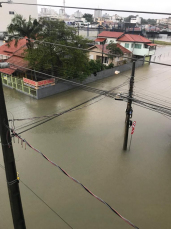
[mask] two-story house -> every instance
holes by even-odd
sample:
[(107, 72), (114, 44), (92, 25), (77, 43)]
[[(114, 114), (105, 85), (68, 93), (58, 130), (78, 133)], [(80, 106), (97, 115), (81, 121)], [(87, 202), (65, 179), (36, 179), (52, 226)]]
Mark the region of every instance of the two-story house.
[[(155, 54), (156, 49), (156, 45), (154, 44), (148, 39), (142, 36), (133, 34), (126, 34), (118, 32), (106, 32), (104, 31), (98, 35), (98, 38), (105, 38), (106, 40), (106, 44), (109, 44), (111, 41), (115, 43), (119, 43), (119, 44), (127, 49), (132, 52), (133, 55), (139, 57), (149, 56), (150, 57)], [(100, 44), (99, 41), (98, 44)], [(96, 43), (96, 40), (95, 41)]]

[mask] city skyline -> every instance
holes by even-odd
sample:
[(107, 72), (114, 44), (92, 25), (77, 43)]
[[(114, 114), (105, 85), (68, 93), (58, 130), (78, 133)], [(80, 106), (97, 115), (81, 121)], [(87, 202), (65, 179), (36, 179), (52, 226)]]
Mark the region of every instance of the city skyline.
[[(137, 5), (135, 0), (125, 1), (121, 2), (113, 3), (109, 0), (107, 0), (104, 2), (95, 1), (91, 1), (81, 2), (77, 0), (66, 0), (65, 3), (66, 6), (84, 7), (97, 8), (104, 8), (109, 9), (109, 8), (113, 9), (122, 10), (142, 11), (161, 12), (171, 12), (171, 7), (168, 0), (163, 0), (162, 5), (156, 5), (154, 0), (149, 1), (145, 0), (141, 2)], [(170, 16), (168, 15), (146, 14), (143, 14), (137, 13), (140, 17), (147, 18), (156, 18), (154, 19), (166, 18)], [(44, 0), (37, 0), (38, 4), (59, 5), (63, 6), (63, 0), (59, 0), (57, 4), (55, 0), (48, 0), (50, 1)], [(107, 12), (111, 15), (118, 14), (123, 17), (126, 17), (130, 15), (136, 15), (136, 13), (128, 13), (117, 12), (103, 11), (103, 15), (106, 12)], [(94, 14), (94, 10), (84, 10), (80, 9), (80, 10), (83, 14), (86, 13)], [(67, 9), (66, 7), (66, 13), (68, 14), (72, 14), (77, 10), (75, 9)], [(60, 8), (55, 7), (54, 9), (55, 9), (58, 13)], [(40, 10), (41, 6), (40, 8), (39, 6), (39, 12)]]

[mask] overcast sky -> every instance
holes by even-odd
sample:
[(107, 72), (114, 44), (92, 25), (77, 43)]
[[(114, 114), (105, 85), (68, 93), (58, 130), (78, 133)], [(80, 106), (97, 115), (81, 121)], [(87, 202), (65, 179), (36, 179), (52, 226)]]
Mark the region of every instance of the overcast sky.
[[(116, 1), (112, 0), (88, 0), (84, 1), (76, 0), (65, 0), (65, 5), (67, 6), (88, 7), (112, 9), (125, 10), (131, 10), (135, 11), (137, 10), (142, 11), (165, 12), (169, 13), (170, 11), (170, 17), (171, 15), (171, 1), (169, 0), (164, 0), (160, 1), (156, 0), (120, 0)], [(38, 3), (41, 4), (63, 5), (63, 0), (37, 0)], [(139, 14), (141, 17), (148, 18), (164, 18), (169, 17), (167, 15)], [(107, 12), (111, 15), (117, 13), (118, 15), (125, 16), (132, 14), (132, 13), (109, 12)], [(66, 13), (71, 14), (77, 10), (67, 9), (66, 8)], [(79, 9), (83, 13), (87, 12), (92, 14), (95, 12), (93, 11), (87, 11)], [(58, 12), (59, 12), (59, 8), (53, 8)]]

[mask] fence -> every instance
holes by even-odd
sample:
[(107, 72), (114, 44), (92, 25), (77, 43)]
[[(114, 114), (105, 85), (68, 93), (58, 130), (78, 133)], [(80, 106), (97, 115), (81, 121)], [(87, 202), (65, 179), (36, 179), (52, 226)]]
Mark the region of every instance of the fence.
[(3, 73), (1, 73), (1, 75), (2, 83), (6, 86), (17, 90), (23, 93), (33, 97), (36, 98), (37, 98), (37, 90), (28, 86), (24, 85), (23, 80), (16, 77), (12, 77), (11, 75), (7, 75)]
[[(37, 86), (35, 81), (28, 80), (24, 77), (24, 83), (23, 80), (16, 77), (12, 77), (12, 76), (1, 73), (2, 83), (7, 86), (11, 88), (13, 88), (25, 94), (35, 98), (40, 99), (56, 94), (75, 88), (77, 86), (69, 84), (59, 80), (59, 81), (55, 83), (55, 79), (51, 79), (44, 81), (40, 81), (40, 85)], [(106, 78), (110, 76), (114, 76), (116, 70), (122, 72), (129, 70), (133, 67), (131, 62), (123, 65), (117, 66), (115, 68), (109, 69), (103, 70), (105, 71), (98, 72), (96, 76), (92, 75), (90, 76), (84, 81), (81, 83), (85, 84), (89, 83)], [(136, 63), (136, 68), (144, 65), (144, 59), (139, 59)]]

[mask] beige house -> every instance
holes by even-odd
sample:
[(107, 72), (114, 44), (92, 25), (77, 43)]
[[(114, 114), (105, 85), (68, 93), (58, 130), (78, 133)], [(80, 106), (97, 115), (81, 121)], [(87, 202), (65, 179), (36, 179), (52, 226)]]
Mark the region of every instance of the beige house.
[(89, 59), (92, 60), (98, 60), (102, 61), (102, 49), (103, 51), (103, 64), (108, 65), (111, 63), (113, 63), (115, 67), (116, 66), (122, 65), (122, 64), (130, 62), (132, 57), (132, 52), (125, 48), (119, 44), (117, 44), (117, 47), (121, 49), (123, 53), (123, 55), (121, 56), (114, 57), (113, 60), (108, 57), (109, 50), (107, 48), (108, 45), (104, 45), (104, 49), (103, 50), (103, 45), (95, 45), (89, 48), (90, 52), (89, 53)]

